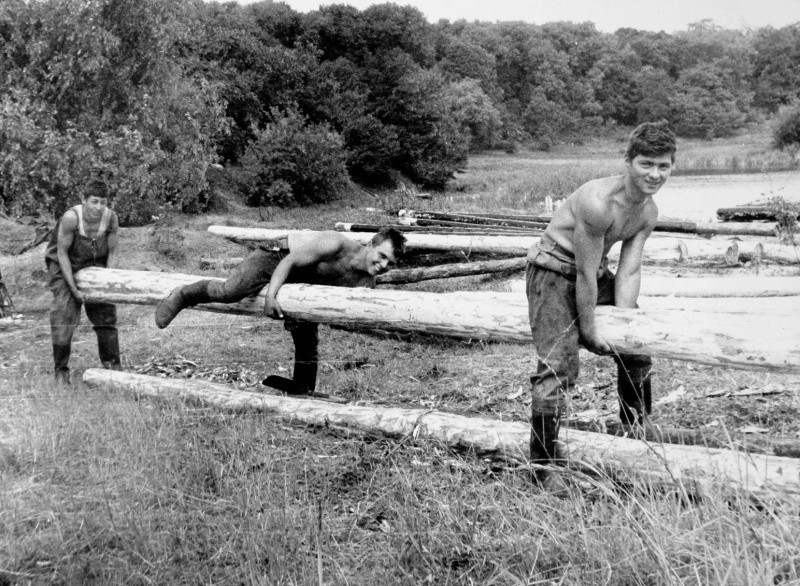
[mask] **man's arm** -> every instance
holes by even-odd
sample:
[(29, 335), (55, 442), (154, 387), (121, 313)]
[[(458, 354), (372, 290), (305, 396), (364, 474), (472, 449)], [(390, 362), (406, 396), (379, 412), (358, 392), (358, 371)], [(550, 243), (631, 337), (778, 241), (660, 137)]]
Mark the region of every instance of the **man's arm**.
[(267, 290), (264, 313), (270, 317), (281, 320), (284, 316), (276, 298), (279, 290), (296, 268), (306, 267), (318, 264), (322, 262), (335, 260), (341, 255), (347, 244), (347, 238), (336, 232), (328, 231), (318, 234), (307, 240), (302, 240), (298, 243), (291, 245), (289, 253), (279, 263), (273, 273)]
[(109, 268), (118, 268), (118, 230), (119, 226), (118, 221), (118, 217), (116, 213), (112, 213), (111, 216), (107, 242), (109, 252), (106, 267)]
[(83, 295), (77, 288), (75, 284), (71, 263), (68, 252), (73, 242), (75, 234), (77, 230), (78, 222), (77, 215), (71, 209), (64, 214), (59, 224), (57, 240), (57, 255), (60, 267), (65, 280), (71, 291), (73, 296), (79, 303), (83, 303), (84, 299)]
[(601, 354), (608, 353), (612, 350), (609, 344), (597, 334), (595, 324), (595, 310), (597, 303), (597, 275), (603, 256), (606, 232), (610, 225), (609, 215), (603, 206), (601, 200), (590, 193), (585, 193), (576, 202), (574, 240), (573, 244), (576, 262), (577, 275), (576, 280), (576, 302), (581, 336), (585, 345), (590, 351)]
[(645, 227), (628, 240), (623, 242), (615, 280), (615, 306), (626, 308), (637, 308), (637, 301), (640, 289), (641, 279), (641, 268), (643, 256), (643, 251), (646, 240), (652, 232), (656, 224), (657, 218), (657, 210), (654, 206), (647, 210), (648, 217)]

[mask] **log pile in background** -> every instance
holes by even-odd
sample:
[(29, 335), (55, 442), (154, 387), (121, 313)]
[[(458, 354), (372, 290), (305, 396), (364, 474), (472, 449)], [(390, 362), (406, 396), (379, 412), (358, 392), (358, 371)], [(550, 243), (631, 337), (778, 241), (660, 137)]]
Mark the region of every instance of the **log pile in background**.
[[(466, 254), (479, 253), (513, 256), (525, 256), (532, 244), (538, 242), (537, 236), (500, 235), (491, 236), (477, 235), (436, 234), (408, 233), (406, 246), (409, 251), (459, 251)], [(762, 254), (763, 247), (760, 242), (736, 240), (712, 240), (698, 239), (684, 240), (669, 238), (649, 238), (645, 245), (644, 262), (677, 262), (710, 257), (720, 259), (727, 258), (738, 259), (740, 254), (756, 256)], [(245, 245), (273, 239), (291, 234), (309, 235), (313, 231), (277, 229), (246, 228), (212, 225), (207, 231)], [(374, 233), (367, 232), (352, 232), (347, 235), (356, 242), (368, 243)], [(618, 258), (621, 244), (617, 242), (609, 251), (609, 258), (613, 260)], [(770, 245), (775, 256), (784, 251), (777, 245)], [(786, 250), (787, 257), (795, 253)]]

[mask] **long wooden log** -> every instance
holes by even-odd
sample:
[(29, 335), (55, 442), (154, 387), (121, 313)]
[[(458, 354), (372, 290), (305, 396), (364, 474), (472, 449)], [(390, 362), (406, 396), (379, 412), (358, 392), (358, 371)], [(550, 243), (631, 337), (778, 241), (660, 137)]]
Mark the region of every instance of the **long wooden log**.
[[(713, 222), (703, 223), (674, 220), (658, 220), (655, 228), (655, 232), (669, 232), (690, 233), (702, 235), (733, 235), (778, 236), (777, 222)], [(438, 212), (407, 210), (398, 210), (398, 217), (409, 219), (417, 218), (432, 220), (452, 220), (479, 223), (489, 225), (516, 225), (520, 226), (533, 225), (544, 228), (552, 218), (552, 215), (478, 214), (470, 214)]]
[[(331, 427), (398, 438), (414, 437), (418, 441), (435, 441), (454, 449), (513, 462), (527, 461), (530, 428), (526, 423), (491, 420), (422, 409), (362, 406), (276, 396), (232, 389), (223, 385), (183, 379), (170, 379), (99, 369), (87, 369), (82, 378), (87, 385), (116, 389), (144, 396), (169, 400), (186, 399), (225, 409), (266, 411), (291, 422), (327, 428)], [(663, 486), (680, 486), (689, 493), (718, 493), (719, 488), (735, 489), (762, 498), (800, 497), (800, 460), (693, 446), (658, 444), (565, 428), (559, 437), (564, 457), (571, 466), (598, 472), (602, 471), (626, 482), (644, 481)]]
[(781, 315), (800, 320), (800, 296), (766, 297), (670, 297), (662, 296), (660, 297), (639, 297), (639, 306), (644, 310), (665, 311), (719, 312), (754, 316), (759, 315)]
[[(512, 256), (524, 256), (532, 244), (538, 241), (538, 237), (520, 236), (483, 236), (410, 233), (406, 235), (406, 249), (449, 251), (502, 254)], [(737, 246), (736, 241), (722, 240), (677, 240), (665, 238), (650, 238), (645, 245), (644, 258), (645, 262), (678, 261), (685, 261), (690, 258), (711, 257), (724, 257), (730, 253), (731, 248)], [(272, 239), (292, 233), (309, 234), (309, 231), (250, 228), (242, 228), (212, 225), (208, 229), (211, 233), (231, 239), (254, 242)], [(374, 234), (365, 232), (348, 233), (349, 238), (362, 243), (368, 242)], [(749, 252), (761, 244), (756, 242), (738, 242), (738, 251)], [(618, 242), (609, 253), (609, 259), (618, 258), (621, 246)]]
[[(787, 276), (783, 277), (743, 276), (729, 277), (685, 277), (650, 275), (644, 272), (641, 281), (640, 295), (644, 297), (709, 298), (724, 298), (783, 297), (800, 296), (800, 277)], [(525, 281), (520, 279), (513, 279), (505, 283), (501, 290), (511, 292), (525, 292)]]
[[(418, 332), (462, 338), (521, 343), (531, 341), (526, 297), (517, 293), (478, 292), (436, 293), (413, 291), (333, 287), (287, 284), (279, 291), (278, 300), (286, 316), (305, 321), (375, 329)], [(795, 315), (734, 315), (717, 312), (653, 311), (600, 307), (597, 311), (597, 331), (621, 352), (642, 354), (740, 369), (794, 372), (800, 372), (800, 322)], [(89, 301), (104, 301), (114, 303), (155, 304), (176, 286), (193, 282), (203, 277), (189, 275), (89, 268), (76, 273), (76, 284)], [(262, 314), (264, 301), (263, 290), (260, 295), (235, 304), (210, 304), (200, 308), (230, 313)]]

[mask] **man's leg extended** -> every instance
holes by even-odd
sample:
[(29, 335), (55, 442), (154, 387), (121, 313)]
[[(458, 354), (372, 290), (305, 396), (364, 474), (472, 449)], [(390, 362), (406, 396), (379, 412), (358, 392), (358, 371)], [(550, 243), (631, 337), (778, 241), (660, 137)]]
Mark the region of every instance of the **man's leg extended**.
[(209, 302), (234, 303), (259, 292), (269, 281), (281, 257), (279, 253), (257, 249), (247, 256), (226, 281), (203, 280), (184, 286), (175, 288), (167, 297), (158, 304), (155, 313), (156, 326), (163, 329), (185, 308)]
[(568, 393), (574, 385), (579, 369), (578, 332), (574, 299), (574, 283), (557, 273), (528, 264), (526, 275), (526, 287), (529, 305), (529, 315), (534, 344), (538, 357), (536, 373), (531, 376), (532, 392), (532, 425), (530, 443), (531, 461), (543, 464), (558, 460), (556, 444), (560, 427), (560, 419)]

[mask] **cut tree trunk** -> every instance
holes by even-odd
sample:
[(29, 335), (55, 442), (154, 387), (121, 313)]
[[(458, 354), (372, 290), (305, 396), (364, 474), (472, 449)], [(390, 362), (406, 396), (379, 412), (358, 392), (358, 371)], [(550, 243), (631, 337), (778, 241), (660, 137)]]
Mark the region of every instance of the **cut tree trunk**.
[[(528, 459), (529, 425), (521, 422), (508, 422), (469, 417), (424, 409), (346, 405), (310, 399), (298, 399), (237, 390), (221, 385), (201, 381), (169, 379), (98, 369), (87, 369), (82, 378), (87, 385), (104, 387), (167, 400), (186, 399), (225, 409), (266, 411), (290, 422), (326, 428), (336, 428), (391, 437), (439, 442), (453, 449), (512, 462), (524, 462)], [(741, 453), (737, 451), (653, 443), (565, 428), (559, 436), (563, 455), (570, 466), (594, 472), (603, 472), (625, 482), (646, 482), (661, 486), (680, 486), (690, 493), (719, 494), (719, 489), (741, 491), (763, 498), (800, 496), (800, 461), (793, 459)]]
[[(526, 298), (518, 293), (475, 292), (442, 293), (287, 284), (278, 292), (278, 301), (285, 315), (299, 320), (364, 328), (417, 332), (461, 338), (523, 343), (531, 339)], [(598, 333), (620, 352), (642, 354), (734, 368), (792, 372), (800, 372), (800, 319), (795, 315), (735, 315), (716, 312), (656, 311), (599, 307), (596, 311)], [(76, 273), (76, 284), (87, 300), (117, 303), (156, 304), (176, 286), (198, 281), (201, 276), (94, 268), (87, 268)], [(259, 296), (233, 304), (208, 304), (201, 309), (231, 313), (262, 314), (264, 301), (263, 290)]]
[[(511, 256), (525, 256), (531, 245), (539, 241), (538, 237), (508, 235), (504, 236), (482, 236), (410, 233), (406, 235), (406, 248), (410, 249), (501, 254)], [(651, 238), (646, 242), (643, 256), (645, 262), (676, 261), (685, 261), (690, 258), (713, 257), (724, 258), (736, 245), (744, 253), (756, 248), (760, 243), (725, 240), (706, 240), (702, 239), (678, 240), (667, 238)], [(294, 233), (307, 235), (311, 231), (250, 228), (242, 228), (212, 225), (208, 229), (211, 233), (237, 241), (254, 242), (272, 239)], [(374, 234), (368, 233), (353, 232), (348, 234), (349, 238), (362, 243), (367, 243)], [(608, 253), (611, 260), (618, 258), (621, 244), (617, 242)]]

